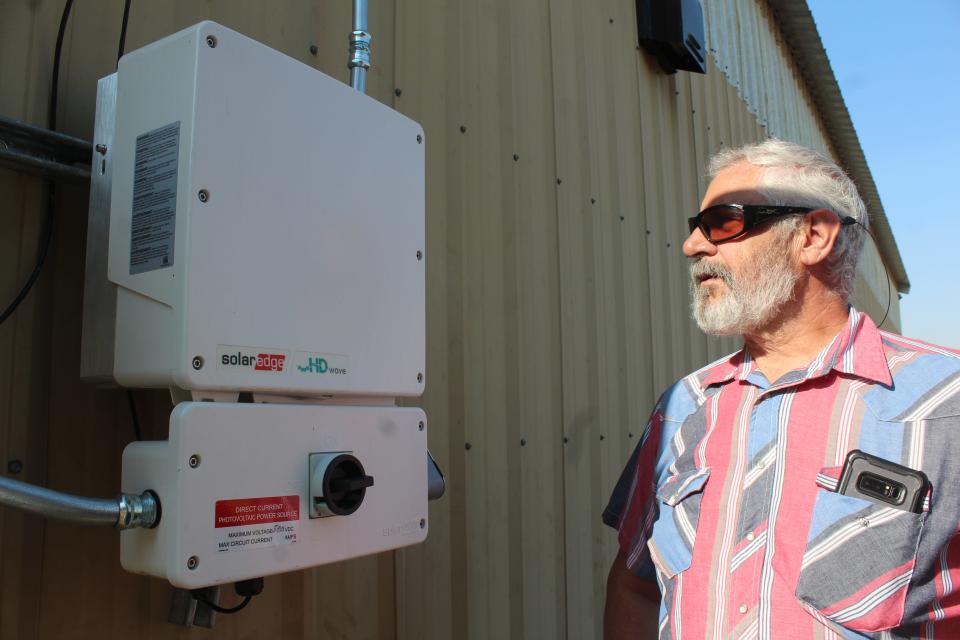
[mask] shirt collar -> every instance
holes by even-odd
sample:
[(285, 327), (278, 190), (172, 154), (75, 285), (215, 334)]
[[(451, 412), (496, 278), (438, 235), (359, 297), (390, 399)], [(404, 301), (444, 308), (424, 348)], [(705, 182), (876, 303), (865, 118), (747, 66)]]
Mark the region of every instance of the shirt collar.
[[(823, 376), (834, 370), (888, 386), (892, 385), (892, 378), (878, 329), (870, 317), (850, 306), (848, 320), (844, 328), (807, 366), (786, 374), (780, 379), (784, 383), (794, 383)], [(750, 374), (756, 371), (756, 363), (745, 348), (709, 368), (699, 383), (703, 389), (713, 384), (723, 384), (732, 380), (746, 380)]]

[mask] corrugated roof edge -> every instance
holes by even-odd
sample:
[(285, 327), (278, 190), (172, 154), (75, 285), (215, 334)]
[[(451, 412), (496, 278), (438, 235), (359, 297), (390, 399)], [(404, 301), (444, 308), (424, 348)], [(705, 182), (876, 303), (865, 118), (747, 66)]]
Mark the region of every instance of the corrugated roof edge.
[(900, 293), (909, 293), (910, 283), (872, 175), (809, 7), (805, 0), (767, 0), (801, 71), (805, 82), (810, 91), (842, 165), (857, 185), (870, 213), (874, 236), (881, 255)]

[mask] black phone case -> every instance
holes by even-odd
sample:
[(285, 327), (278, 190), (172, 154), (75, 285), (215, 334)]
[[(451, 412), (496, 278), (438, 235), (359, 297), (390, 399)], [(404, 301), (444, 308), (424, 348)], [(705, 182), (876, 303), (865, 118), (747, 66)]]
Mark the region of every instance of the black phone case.
[[(917, 513), (921, 512), (924, 499), (928, 492), (930, 485), (928, 478), (924, 473), (864, 452), (860, 450), (852, 450), (848, 455), (839, 480), (837, 492), (894, 508)], [(899, 504), (894, 504), (880, 500), (873, 496), (860, 491), (855, 480), (864, 471), (893, 479), (903, 484), (906, 490), (904, 500)]]

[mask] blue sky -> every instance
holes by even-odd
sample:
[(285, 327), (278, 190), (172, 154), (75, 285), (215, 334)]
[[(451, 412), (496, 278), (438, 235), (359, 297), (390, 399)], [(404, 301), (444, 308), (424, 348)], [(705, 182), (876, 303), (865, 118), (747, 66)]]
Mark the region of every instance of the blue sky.
[(960, 349), (960, 295), (955, 258), (960, 257), (960, 213), (955, 190), (960, 183), (960, 73), (956, 51), (960, 36), (960, 0), (808, 0), (809, 4), (872, 173), (911, 282), (911, 292), (901, 299), (902, 329), (906, 335)]

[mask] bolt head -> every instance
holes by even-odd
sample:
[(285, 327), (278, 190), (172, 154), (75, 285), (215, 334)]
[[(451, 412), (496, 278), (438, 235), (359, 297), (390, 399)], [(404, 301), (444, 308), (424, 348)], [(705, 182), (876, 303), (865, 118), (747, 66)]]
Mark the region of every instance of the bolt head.
[(188, 461), (190, 468), (197, 468), (201, 462), (201, 458), (199, 454), (194, 454), (190, 456)]
[(198, 198), (200, 202), (205, 203), (209, 201), (210, 196), (209, 192), (205, 189), (198, 190)]
[(420, 250), (419, 249), (416, 253), (416, 257), (418, 261), (422, 260), (423, 256), (423, 252)]
[(316, 45), (310, 45), (309, 50), (312, 55), (317, 55), (318, 53), (318, 46)]
[(421, 529), (424, 529), (426, 525), (426, 521), (425, 519), (421, 519), (419, 524)]
[(211, 48), (215, 48), (217, 45), (217, 41), (216, 37), (212, 35), (208, 35), (207, 37), (206, 35), (206, 42), (207, 46)]
[(424, 422), (422, 421), (420, 421), (418, 425), (418, 429), (419, 431), (423, 431), (425, 427)]
[(422, 373), (418, 373), (417, 376), (417, 381), (418, 383), (422, 383), (424, 378)]
[(418, 144), (422, 143), (423, 139), (422, 135), (418, 134), (416, 138)]
[(397, 96), (398, 97), (402, 95), (402, 89), (398, 87), (394, 89), (395, 96)]
[(203, 368), (204, 364), (204, 359), (199, 355), (194, 357), (192, 360), (192, 366), (194, 370), (199, 370)]
[(190, 570), (195, 570), (199, 564), (199, 560), (197, 556), (190, 556), (187, 561), (187, 568)]

